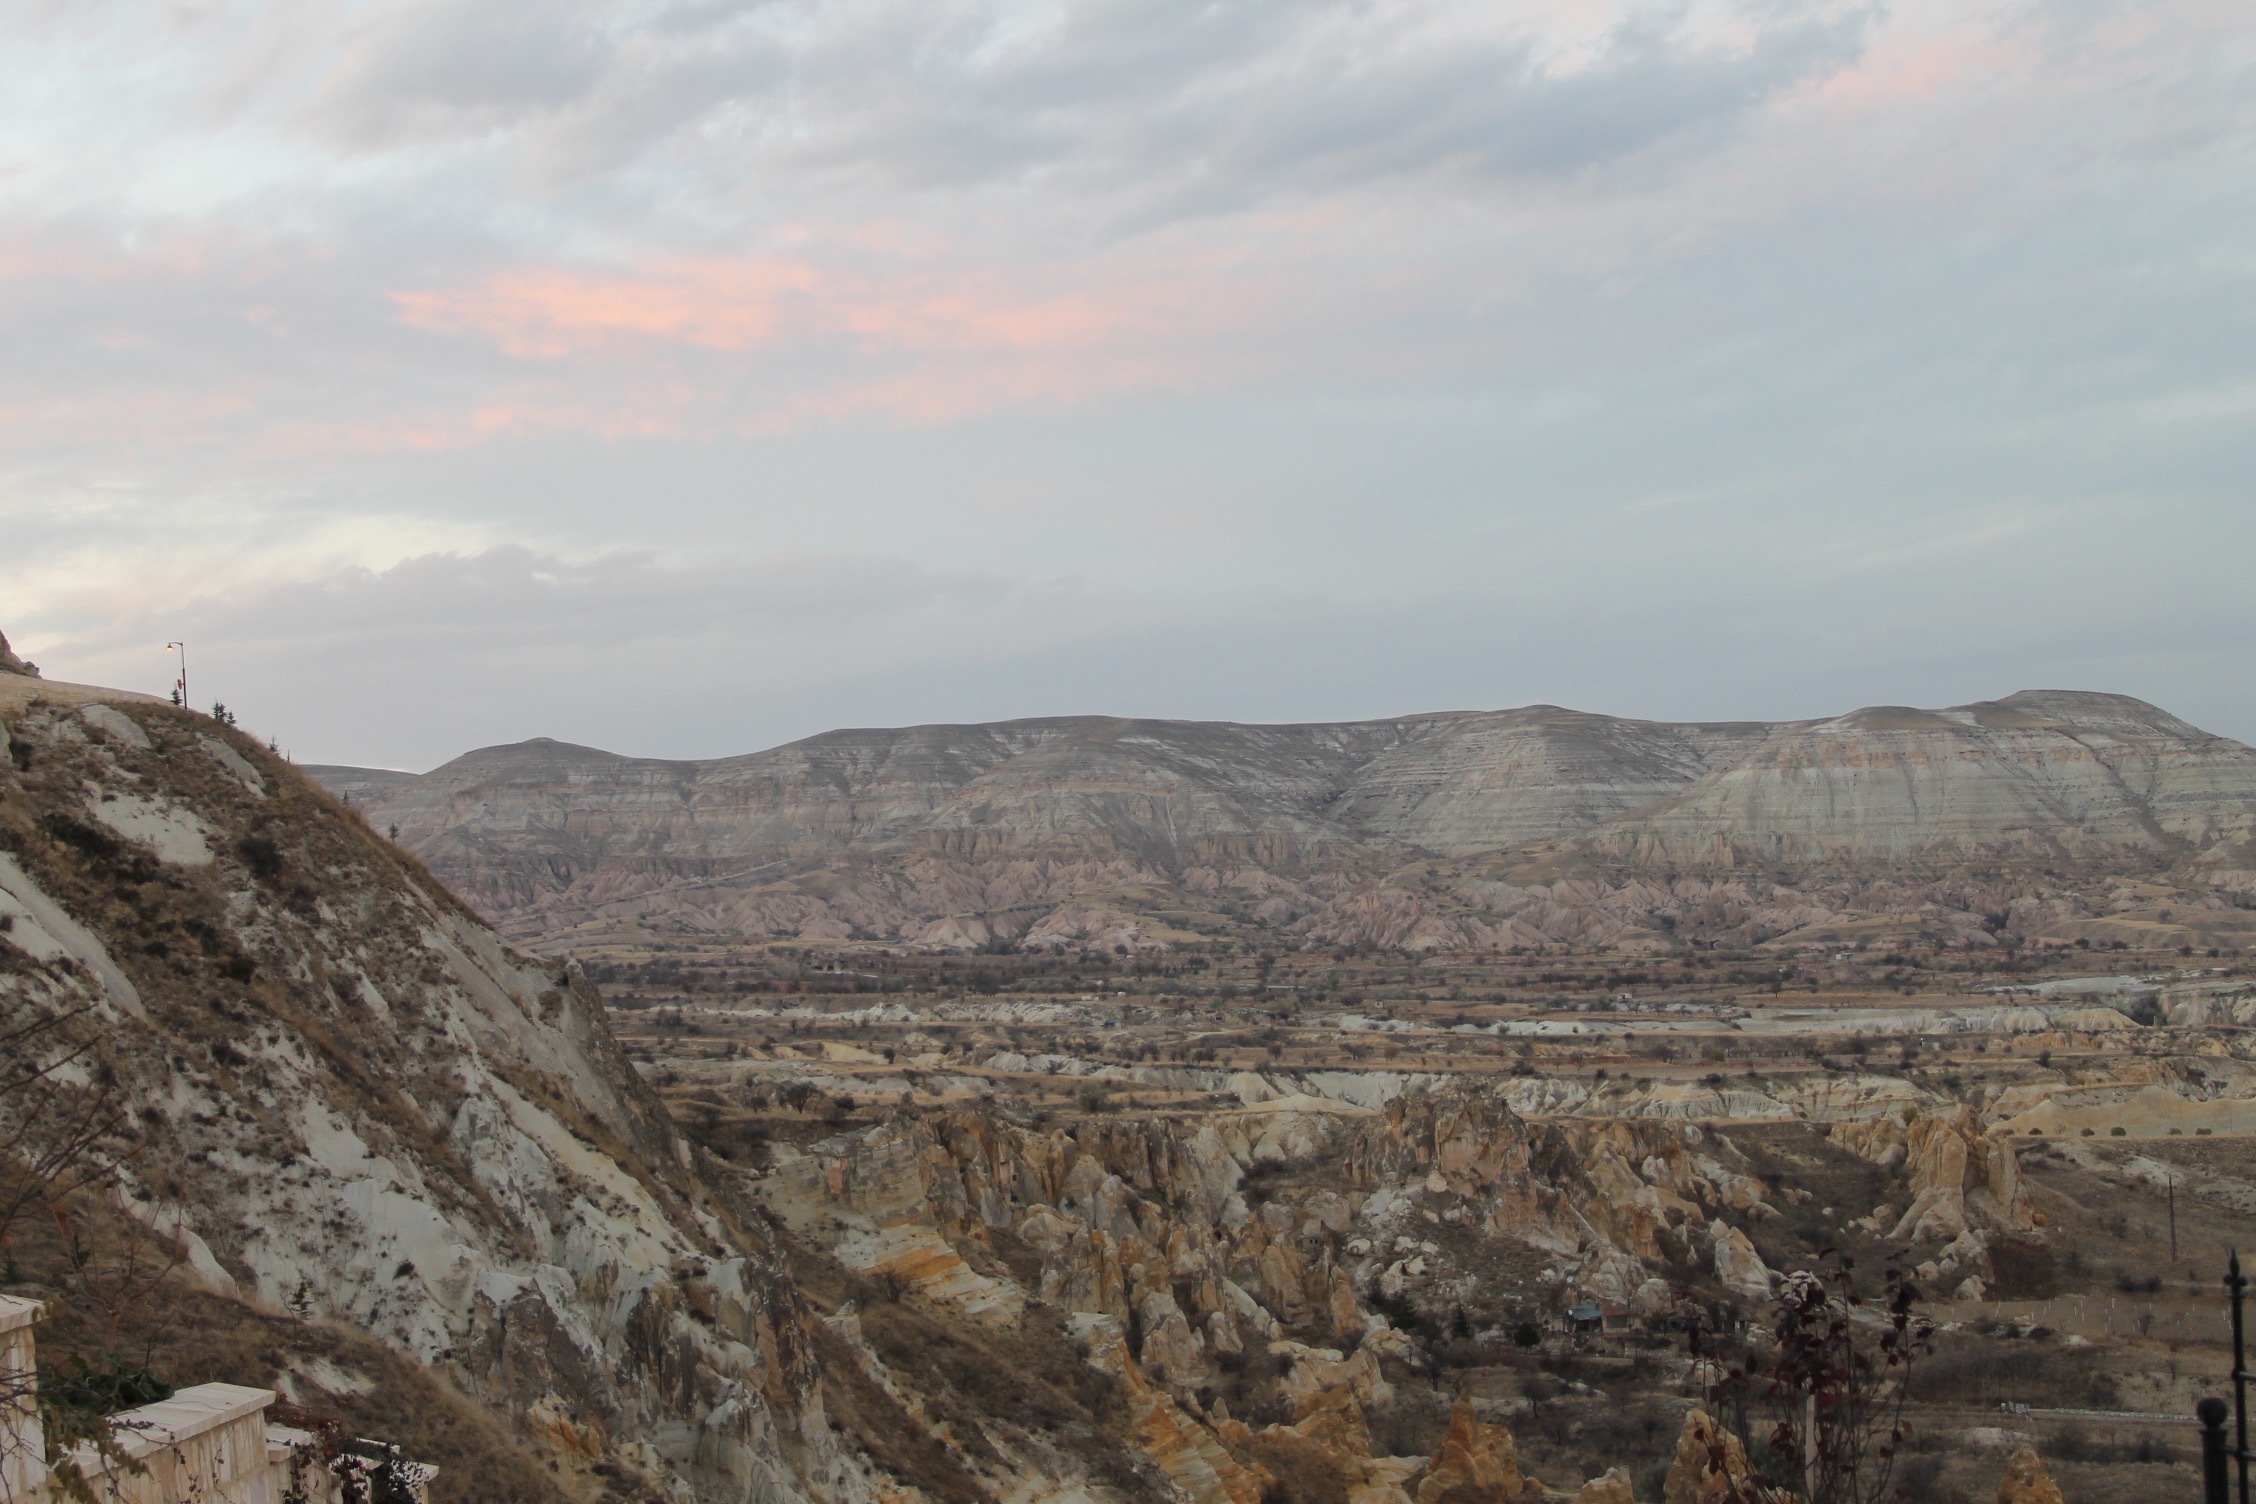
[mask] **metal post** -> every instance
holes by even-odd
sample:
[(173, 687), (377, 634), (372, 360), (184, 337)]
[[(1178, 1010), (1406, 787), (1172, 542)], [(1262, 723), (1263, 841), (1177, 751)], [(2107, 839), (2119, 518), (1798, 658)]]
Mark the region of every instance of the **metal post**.
[(181, 641), (172, 641), (167, 644), (168, 652), (178, 652), (180, 656), (179, 671), (176, 683), (176, 690), (179, 705), (184, 709), (192, 708), (190, 703), (186, 662), (185, 643)]
[(2202, 1426), (2201, 1440), (2204, 1483), (2203, 1504), (2231, 1504), (2227, 1464), (2227, 1436), (2223, 1425), (2231, 1410), (2223, 1400), (2211, 1396), (2198, 1401), (2196, 1412)]
[(1806, 1497), (1813, 1499), (1817, 1496), (1819, 1477), (1819, 1449), (1817, 1399), (1814, 1390), (1805, 1397), (1804, 1422), (1804, 1451), (1803, 1466)]
[(2244, 1322), (2244, 1301), (2248, 1280), (2242, 1275), (2236, 1249), (2230, 1255), (2225, 1283), (2230, 1294), (2233, 1347), (2233, 1404), (2236, 1428), (2234, 1455), (2237, 1467), (2239, 1504), (2249, 1504), (2247, 1386), (2251, 1376), (2246, 1365)]

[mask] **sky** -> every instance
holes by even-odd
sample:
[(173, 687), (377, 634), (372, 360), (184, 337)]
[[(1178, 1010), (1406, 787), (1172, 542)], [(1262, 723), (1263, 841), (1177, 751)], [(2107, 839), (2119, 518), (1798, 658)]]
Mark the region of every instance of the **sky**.
[(0, 629), (51, 676), (163, 693), (184, 639), (195, 703), (220, 699), (299, 760), (425, 769), (471, 747), (546, 735), (648, 756), (723, 756), (834, 728), (1085, 712), (1291, 722), (1545, 703), (1668, 720), (1827, 716), (1864, 704), (1955, 704), (2035, 687), (2117, 690), (2256, 742), (2256, 9), (2244, 1), (1238, 0), (0, 0)]

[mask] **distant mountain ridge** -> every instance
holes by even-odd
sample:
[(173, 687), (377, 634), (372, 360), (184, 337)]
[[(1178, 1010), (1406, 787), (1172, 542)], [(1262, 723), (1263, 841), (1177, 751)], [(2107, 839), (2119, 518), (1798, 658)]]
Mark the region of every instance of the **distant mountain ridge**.
[(422, 776), (327, 766), (307, 771), (357, 804), (516, 933), (537, 934), (621, 922), (757, 935), (870, 936), (942, 944), (1056, 938), (1070, 944), (1131, 926), (1140, 944), (1192, 910), (1230, 924), (1289, 926), (1422, 858), (1481, 866), (1488, 877), (1563, 863), (1648, 873), (1731, 875), (1813, 867), (1900, 875), (1978, 862), (2152, 871), (2246, 866), (2256, 834), (2256, 752), (2127, 696), (2039, 690), (1942, 710), (1874, 706), (1828, 720), (1662, 724), (1542, 706), (1346, 723), (1274, 726), (1084, 717), (832, 732), (750, 755), (700, 761), (643, 760), (547, 740), (476, 750)]

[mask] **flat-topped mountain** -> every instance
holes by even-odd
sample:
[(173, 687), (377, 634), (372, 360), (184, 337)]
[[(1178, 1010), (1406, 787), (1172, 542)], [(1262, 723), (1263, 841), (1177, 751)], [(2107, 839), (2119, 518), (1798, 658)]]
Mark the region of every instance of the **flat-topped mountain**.
[[(1819, 721), (1670, 724), (1542, 707), (1349, 723), (1273, 726), (1083, 717), (833, 732), (760, 753), (705, 761), (637, 759), (544, 739), (472, 752), (422, 776), (336, 767), (310, 768), (516, 933), (549, 934), (592, 925), (979, 944), (998, 940), (1121, 943), (1254, 923), (1323, 938), (1358, 938), (1311, 917), (1359, 894), (1366, 908), (1394, 873), (1433, 859), (1490, 884), (1567, 871), (1733, 880), (1786, 868), (1928, 880), (1969, 863), (2114, 872), (2243, 867), (2256, 832), (2256, 752), (2126, 696), (2048, 690), (1937, 711), (1881, 706)], [(1487, 943), (1469, 931), (1424, 943)]]

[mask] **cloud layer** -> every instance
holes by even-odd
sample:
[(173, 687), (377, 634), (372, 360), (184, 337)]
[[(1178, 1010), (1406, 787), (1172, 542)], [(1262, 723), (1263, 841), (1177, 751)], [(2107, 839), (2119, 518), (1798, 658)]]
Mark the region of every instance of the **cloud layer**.
[[(1259, 0), (741, 0), (0, 4), (0, 620), (55, 671), (131, 680), (149, 643), (193, 633), (226, 694), (311, 756), (428, 763), (478, 739), (566, 732), (650, 752), (743, 748), (824, 724), (1076, 709), (1319, 718), (1542, 697), (1653, 715), (1818, 714), (1861, 700), (1963, 699), (2066, 678), (2147, 695), (2246, 738), (2256, 631), (2232, 566), (2256, 540), (2244, 479), (2254, 472), (2256, 15), (2223, 1), (1849, 4)], [(598, 661), (619, 687), (592, 701), (569, 692)]]

